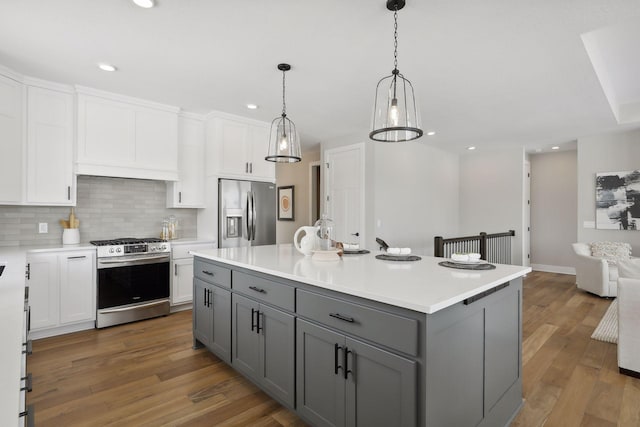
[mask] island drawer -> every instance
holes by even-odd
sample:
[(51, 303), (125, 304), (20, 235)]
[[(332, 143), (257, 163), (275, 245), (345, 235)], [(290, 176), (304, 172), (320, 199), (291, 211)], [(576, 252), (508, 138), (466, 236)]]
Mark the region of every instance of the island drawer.
[(194, 263), (194, 276), (206, 282), (229, 288), (231, 287), (231, 270), (205, 261), (199, 258), (195, 258)]
[(361, 305), (297, 289), (297, 314), (359, 337), (378, 343), (414, 356), (418, 356), (418, 320), (408, 318)]
[(233, 271), (233, 290), (256, 299), (293, 312), (295, 309), (295, 289), (287, 285), (249, 274), (237, 271)]

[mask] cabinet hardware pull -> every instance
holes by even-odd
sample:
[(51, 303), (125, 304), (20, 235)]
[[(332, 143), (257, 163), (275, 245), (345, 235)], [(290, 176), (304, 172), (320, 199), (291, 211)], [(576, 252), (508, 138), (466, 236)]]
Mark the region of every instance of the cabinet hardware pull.
[(338, 313), (330, 313), (329, 316), (337, 319), (351, 323), (355, 323), (355, 319), (351, 317), (344, 316)]
[(256, 287), (257, 286), (249, 286), (249, 290), (250, 289), (257, 292), (266, 294), (266, 291), (264, 289)]
[(174, 264), (174, 276), (177, 276), (178, 274), (177, 272), (178, 266), (177, 264)]
[(27, 427), (34, 427), (35, 423), (35, 418), (34, 414), (35, 414), (34, 406), (31, 404), (32, 405), (27, 405), (26, 410), (22, 412), (19, 413), (19, 417), (26, 417), (27, 421), (26, 423)]
[(85, 256), (74, 256), (70, 257), (68, 257), (66, 258), (70, 260), (73, 259), (83, 259), (87, 257)]
[(250, 163), (246, 162), (245, 163), (245, 173), (248, 173), (249, 169), (248, 171), (248, 164)]
[(179, 193), (179, 197), (177, 198), (179, 198), (178, 202), (181, 203), (182, 203), (181, 198), (181, 190)]
[(32, 340), (29, 340), (21, 345), (26, 348), (22, 351), (22, 354), (31, 355), (32, 353)]
[(463, 300), (464, 305), (468, 305), (483, 298), (492, 294), (508, 286), (509, 286), (509, 282), (507, 282), (485, 291)]
[(261, 325), (261, 321), (260, 321), (262, 313), (258, 310), (256, 312), (257, 327), (256, 331), (259, 335), (260, 333), (260, 331), (264, 329)]
[(334, 371), (335, 375), (339, 375), (338, 374), (339, 369), (343, 369), (343, 367), (339, 365), (338, 360), (339, 360), (338, 353), (340, 349), (342, 349), (343, 348), (336, 343), (334, 345)]
[(348, 368), (348, 354), (353, 354), (353, 352), (346, 347), (345, 346), (343, 353), (343, 361), (344, 369), (343, 367), (344, 376), (344, 380), (348, 379), (348, 374), (353, 372)]
[(254, 331), (257, 325), (254, 323), (255, 315), (256, 313), (260, 313), (258, 311), (252, 308), (251, 311), (251, 331)]
[(249, 165), (249, 173), (253, 173), (252, 170), (252, 162), (250, 162)]
[(25, 275), (27, 280), (30, 280), (30, 263), (27, 263), (26, 268)]
[(71, 200), (70, 188), (71, 190), (70, 186), (67, 187), (68, 191), (68, 200)]
[(27, 329), (27, 333), (31, 332), (30, 331), (31, 317), (30, 305), (28, 308), (27, 315), (27, 326), (26, 324)]
[(352, 237), (353, 236), (359, 237), (359, 232), (355, 232), (357, 233), (351, 233)]
[(216, 274), (212, 272), (211, 271), (203, 270), (202, 270), (202, 274), (203, 273), (210, 276), (214, 276)]
[(208, 307), (208, 289), (204, 288), (203, 290), (204, 300), (204, 304), (203, 302), (204, 307)]
[(28, 373), (26, 377), (22, 377), (21, 380), (21, 381), (25, 381), (25, 386), (21, 388), (20, 387), (20, 391), (24, 391), (31, 392), (32, 390), (32, 374), (30, 373)]

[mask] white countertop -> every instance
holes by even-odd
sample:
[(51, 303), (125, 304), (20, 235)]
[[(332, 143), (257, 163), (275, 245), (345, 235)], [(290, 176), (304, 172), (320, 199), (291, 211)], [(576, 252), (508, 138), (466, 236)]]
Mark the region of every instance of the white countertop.
[(0, 252), (0, 263), (5, 265), (4, 271), (0, 278), (0, 335), (2, 346), (0, 353), (0, 426), (18, 425), (19, 399), (23, 323), (25, 274), (25, 251), (14, 248), (10, 250), (3, 248)]
[(437, 265), (445, 259), (426, 256), (421, 256), (422, 260), (413, 262), (385, 261), (375, 259), (376, 252), (364, 255), (344, 255), (340, 261), (317, 261), (301, 255), (290, 243), (246, 248), (229, 248), (195, 251), (191, 252), (196, 256), (276, 276), (343, 293), (413, 310), (424, 313), (431, 314), (498, 285), (526, 274), (531, 271), (530, 267), (496, 264), (497, 269), (481, 271), (453, 269)]

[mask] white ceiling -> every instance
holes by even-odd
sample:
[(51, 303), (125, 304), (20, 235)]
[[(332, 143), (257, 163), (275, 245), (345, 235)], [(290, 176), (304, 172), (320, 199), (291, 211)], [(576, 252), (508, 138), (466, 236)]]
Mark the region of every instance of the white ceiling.
[[(158, 0), (155, 9), (142, 9), (125, 0), (0, 0), (0, 64), (25, 74), (58, 82), (83, 85), (174, 105), (196, 112), (219, 110), (270, 122), (281, 111), (281, 74), (275, 67), (280, 62), (289, 62), (293, 68), (287, 75), (287, 107), (307, 149), (323, 141), (355, 134), (367, 139), (376, 82), (393, 68), (393, 15), (386, 9), (384, 0), (235, 0)], [(570, 143), (580, 136), (640, 127), (640, 115), (627, 114), (618, 124), (619, 103), (640, 106), (640, 83), (638, 67), (629, 72), (629, 61), (637, 61), (640, 31), (614, 29), (639, 27), (640, 4), (638, 0), (409, 0), (399, 15), (399, 69), (414, 85), (421, 112), (423, 130), (436, 130), (438, 135), (417, 140), (444, 149), (461, 150), (472, 144), (480, 149), (517, 144), (532, 150)], [(97, 62), (109, 62), (120, 68), (115, 74), (97, 70)], [(246, 110), (248, 102), (259, 104), (259, 110)], [(592, 66), (589, 54), (597, 54)]]

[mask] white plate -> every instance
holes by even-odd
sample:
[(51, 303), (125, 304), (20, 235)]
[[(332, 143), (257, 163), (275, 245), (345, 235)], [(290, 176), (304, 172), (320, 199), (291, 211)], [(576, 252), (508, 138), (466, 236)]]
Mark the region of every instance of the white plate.
[(485, 260), (480, 259), (478, 260), (460, 261), (452, 260), (454, 259), (449, 259), (448, 261), (455, 264), (467, 265), (471, 265), (487, 263), (487, 261)]

